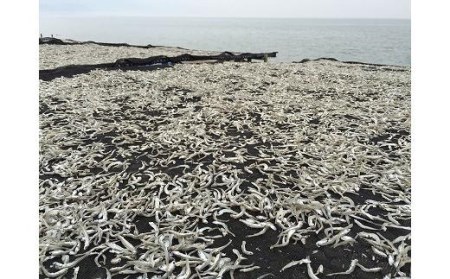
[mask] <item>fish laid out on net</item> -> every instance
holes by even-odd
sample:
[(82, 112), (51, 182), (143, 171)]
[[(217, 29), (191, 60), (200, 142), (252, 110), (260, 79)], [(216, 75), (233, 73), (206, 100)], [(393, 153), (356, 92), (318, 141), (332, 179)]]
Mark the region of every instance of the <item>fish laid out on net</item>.
[(313, 61), (304, 64), (238, 63), (183, 65), (151, 72), (94, 70), (86, 74), (40, 82), (40, 183), (39, 187), (40, 229), (40, 273), (43, 278), (86, 278), (83, 271), (88, 262), (105, 277), (130, 278), (292, 278), (340, 278), (349, 274), (371, 274), (379, 279), (410, 276), (411, 235), (410, 230), (410, 71), (389, 71), (387, 65), (368, 72), (365, 65), (345, 64), (333, 61)]

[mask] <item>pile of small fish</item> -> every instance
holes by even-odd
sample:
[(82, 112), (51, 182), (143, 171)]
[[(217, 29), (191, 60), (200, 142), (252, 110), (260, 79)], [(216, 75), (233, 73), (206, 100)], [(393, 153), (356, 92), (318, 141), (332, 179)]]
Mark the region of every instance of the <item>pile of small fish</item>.
[[(289, 278), (286, 273), (296, 269), (300, 278), (345, 278), (357, 272), (369, 274), (373, 278), (409, 278), (411, 249), (410, 126), (410, 70), (403, 67), (351, 65), (330, 61), (315, 61), (302, 64), (278, 63), (235, 63), (186, 65), (155, 71), (101, 71), (40, 83), (40, 183), (39, 188), (40, 232), (40, 273), (42, 278), (78, 278), (85, 262), (94, 262), (107, 278), (220, 278)], [(307, 247), (312, 240), (315, 250), (307, 255), (286, 260), (280, 269), (271, 272), (254, 257), (261, 249), (277, 250), (294, 245)], [(365, 253), (343, 260), (345, 266), (331, 267), (329, 261), (317, 262), (315, 255), (324, 249), (354, 250), (352, 247), (366, 247)], [(277, 240), (264, 243), (265, 236), (276, 232)], [(241, 224), (245, 229), (236, 231), (231, 224)], [(260, 238), (260, 248), (249, 243)]]

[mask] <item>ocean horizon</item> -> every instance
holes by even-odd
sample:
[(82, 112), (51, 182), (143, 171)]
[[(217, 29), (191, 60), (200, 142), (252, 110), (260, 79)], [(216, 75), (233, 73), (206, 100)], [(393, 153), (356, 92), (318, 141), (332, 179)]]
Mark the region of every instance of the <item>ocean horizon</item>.
[(345, 60), (384, 64), (409, 66), (411, 62), (411, 23), (409, 19), (322, 19), (292, 18), (217, 18), (195, 17), (50, 17), (40, 16), (40, 33), (44, 36), (49, 36), (84, 41), (91, 40), (95, 41), (136, 44), (143, 45), (176, 46), (191, 49), (219, 51), (258, 52), (278, 51), (276, 62), (288, 62), (299, 61), (306, 58), (313, 59), (323, 57), (328, 57)]

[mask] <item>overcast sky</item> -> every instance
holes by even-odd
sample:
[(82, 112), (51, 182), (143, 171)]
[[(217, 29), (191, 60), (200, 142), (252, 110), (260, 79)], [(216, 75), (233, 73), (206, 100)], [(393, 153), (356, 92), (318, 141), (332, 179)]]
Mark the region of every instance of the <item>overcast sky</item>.
[(93, 0), (40, 0), (40, 16), (174, 16), (178, 17), (187, 16), (210, 17), (295, 17), (318, 18), (410, 18), (410, 0)]

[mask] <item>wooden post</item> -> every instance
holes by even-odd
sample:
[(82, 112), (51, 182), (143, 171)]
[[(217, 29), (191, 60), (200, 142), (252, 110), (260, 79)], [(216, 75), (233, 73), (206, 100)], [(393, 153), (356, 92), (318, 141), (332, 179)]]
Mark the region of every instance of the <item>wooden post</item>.
[(268, 55), (266, 54), (264, 54), (264, 62), (268, 62)]

